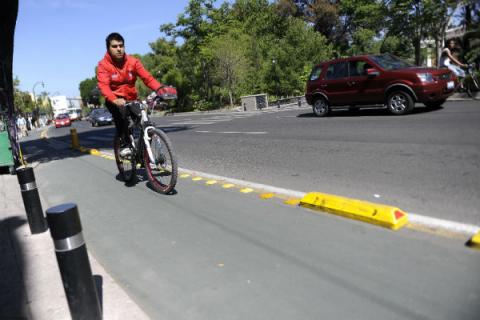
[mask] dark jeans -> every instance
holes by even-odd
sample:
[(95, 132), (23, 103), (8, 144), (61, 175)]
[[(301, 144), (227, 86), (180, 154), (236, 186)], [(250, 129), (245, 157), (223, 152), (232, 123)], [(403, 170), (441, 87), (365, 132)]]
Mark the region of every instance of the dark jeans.
[(107, 108), (112, 115), (116, 129), (117, 135), (121, 137), (127, 142), (126, 135), (128, 131), (128, 122), (126, 118), (126, 110), (125, 106), (119, 107), (114, 104), (110, 102), (106, 101), (105, 104)]

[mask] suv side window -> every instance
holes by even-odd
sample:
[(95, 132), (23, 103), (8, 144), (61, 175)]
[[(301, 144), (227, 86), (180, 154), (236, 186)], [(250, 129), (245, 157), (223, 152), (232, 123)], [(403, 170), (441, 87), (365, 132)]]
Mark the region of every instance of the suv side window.
[(360, 76), (364, 76), (367, 75), (367, 70), (368, 68), (372, 68), (372, 66), (365, 61), (361, 60), (358, 60), (354, 61), (350, 61), (349, 64), (349, 73), (350, 77)]
[(311, 80), (309, 81), (314, 81), (318, 79), (320, 76), (321, 72), (323, 68), (323, 66), (316, 66), (312, 71), (309, 79)]
[(348, 76), (348, 67), (347, 62), (337, 62), (339, 63), (335, 63), (328, 66), (327, 73), (325, 77), (326, 80), (332, 80), (337, 79), (344, 78)]

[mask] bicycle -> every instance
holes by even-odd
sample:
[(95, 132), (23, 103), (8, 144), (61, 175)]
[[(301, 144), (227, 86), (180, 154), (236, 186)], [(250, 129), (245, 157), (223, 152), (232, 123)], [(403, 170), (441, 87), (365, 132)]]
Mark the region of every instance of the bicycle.
[(155, 128), (155, 124), (149, 120), (149, 115), (158, 101), (162, 101), (176, 99), (176, 96), (166, 95), (157, 96), (155, 92), (147, 98), (147, 104), (144, 104), (139, 101), (129, 101), (125, 106), (127, 115), (126, 118), (129, 123), (127, 134), (129, 141), (126, 142), (127, 146), (121, 150), (122, 140), (120, 136), (116, 135), (114, 142), (114, 152), (117, 165), (120, 175), (126, 183), (131, 184), (135, 183), (137, 178), (136, 171), (138, 167), (144, 167), (146, 171), (148, 178), (154, 190), (160, 193), (168, 194), (172, 191), (176, 184), (178, 172), (177, 161), (170, 139), (161, 129)]
[(480, 83), (478, 78), (476, 74), (475, 65), (473, 64), (468, 64), (466, 70), (467, 77), (466, 75), (466, 77), (462, 79), (464, 88), (466, 92), (469, 97), (474, 98), (474, 93), (479, 91), (480, 89)]

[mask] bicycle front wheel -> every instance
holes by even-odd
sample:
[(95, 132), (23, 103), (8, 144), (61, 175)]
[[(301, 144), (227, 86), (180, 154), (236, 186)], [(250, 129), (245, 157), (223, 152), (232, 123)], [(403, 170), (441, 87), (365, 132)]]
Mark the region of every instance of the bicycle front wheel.
[(158, 192), (165, 194), (170, 193), (176, 185), (178, 170), (176, 157), (171, 142), (168, 137), (162, 130), (156, 129), (150, 129), (148, 135), (152, 159), (150, 158), (146, 145), (144, 149), (144, 162), (149, 181), (151, 182), (153, 188)]
[(134, 155), (134, 151), (130, 148), (129, 152), (124, 152), (127, 150), (121, 150), (120, 145), (121, 147), (121, 141), (120, 137), (116, 136), (114, 140), (114, 151), (117, 167), (122, 178), (126, 183), (134, 183), (136, 178), (136, 160)]

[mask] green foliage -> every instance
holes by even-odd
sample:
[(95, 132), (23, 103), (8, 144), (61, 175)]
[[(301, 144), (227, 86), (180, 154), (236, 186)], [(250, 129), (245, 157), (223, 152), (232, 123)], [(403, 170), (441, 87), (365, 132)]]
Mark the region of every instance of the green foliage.
[(14, 103), (17, 114), (18, 113), (24, 114), (33, 112), (34, 108), (34, 105), (32, 97), (31, 97), (29, 92), (23, 92), (19, 90), (20, 81), (17, 76), (13, 81), (14, 89)]
[[(146, 68), (159, 82), (177, 87), (180, 96), (175, 107), (177, 111), (208, 110), (238, 104), (241, 96), (262, 93), (266, 93), (277, 97), (303, 94), (306, 80), (313, 65), (336, 56), (345, 56), (389, 52), (407, 60), (419, 62), (427, 50), (421, 48), (422, 41), (428, 38), (436, 40), (437, 48), (443, 39), (447, 22), (460, 0), (275, 0), (246, 0), (226, 1), (218, 7), (213, 5), (218, 1), (208, 0), (190, 0), (183, 13), (179, 15), (176, 22), (160, 25), (162, 36), (150, 44), (151, 52), (138, 56)], [(478, 34), (478, 10), (480, 6), (473, 0), (465, 1), (472, 9), (465, 9), (465, 18)], [(96, 79), (85, 79), (80, 88), (83, 100), (91, 99), (91, 93)], [(472, 40), (470, 52), (465, 56), (473, 60), (478, 59), (480, 52), (478, 41)], [(144, 98), (151, 91), (139, 81), (137, 87), (140, 98)]]
[(90, 104), (99, 105), (101, 104), (100, 97), (100, 93), (97, 87), (97, 81), (96, 77), (92, 77), (84, 80), (79, 84), (79, 89), (82, 100), (84, 105)]
[(351, 46), (347, 51), (348, 55), (352, 55), (371, 54), (379, 53), (380, 49), (381, 43), (375, 39), (376, 32), (370, 29), (358, 29), (353, 35), (353, 40)]

